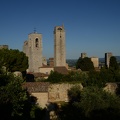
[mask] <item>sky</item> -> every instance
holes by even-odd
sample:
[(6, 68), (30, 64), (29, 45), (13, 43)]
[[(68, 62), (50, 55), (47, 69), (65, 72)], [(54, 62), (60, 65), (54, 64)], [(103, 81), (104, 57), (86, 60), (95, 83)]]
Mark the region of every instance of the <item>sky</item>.
[(88, 58), (94, 56), (99, 58), (104, 57), (105, 52), (112, 52), (114, 56), (120, 56), (120, 0), (0, 0), (0, 45), (9, 45), (9, 49), (18, 49), (22, 52), (24, 41), (28, 39), (28, 34), (34, 32), (35, 28), (37, 32), (42, 34), (43, 54), (47, 59), (54, 56), (54, 38), (53, 31), (55, 26), (59, 26), (64, 25), (65, 29), (66, 37), (66, 59), (78, 59), (83, 51), (84, 52), (87, 53)]

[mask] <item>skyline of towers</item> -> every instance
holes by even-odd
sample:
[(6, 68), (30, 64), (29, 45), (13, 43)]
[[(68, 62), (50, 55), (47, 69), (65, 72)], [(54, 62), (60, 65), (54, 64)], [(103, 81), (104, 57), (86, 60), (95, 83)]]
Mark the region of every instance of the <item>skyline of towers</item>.
[(54, 27), (54, 67), (61, 66), (66, 66), (66, 53), (65, 38), (65, 30), (63, 24), (62, 26), (58, 26)]
[(39, 72), (39, 69), (42, 65), (42, 59), (43, 61), (42, 56), (42, 34), (41, 34), (34, 32), (35, 33), (30, 33), (28, 36), (28, 40), (24, 42), (23, 51), (26, 55), (27, 57), (28, 55), (28, 60), (29, 66), (28, 71), (31, 72)]
[[(42, 51), (42, 34), (40, 34), (35, 31), (34, 32), (29, 34), (28, 36), (28, 40), (24, 42), (23, 51), (26, 55), (27, 57), (28, 55), (28, 63), (29, 65), (28, 72), (40, 72), (40, 67), (45, 66), (43, 65), (47, 65), (46, 60), (47, 59), (43, 58)], [(63, 66), (66, 67), (66, 53), (65, 32), (64, 26), (63, 25), (61, 26), (55, 26), (54, 29), (53, 34), (54, 32), (54, 56), (53, 60), (52, 60), (50, 65), (54, 64), (53, 68), (54, 67), (59, 67)], [(105, 64), (108, 68), (109, 66), (109, 62), (110, 58), (112, 55), (112, 53), (105, 53)], [(91, 57), (92, 62), (94, 63), (94, 67), (98, 67), (99, 63), (99, 59), (96, 57)], [(81, 53), (81, 58), (83, 58), (87, 57), (87, 53)]]
[[(28, 55), (28, 62), (29, 66), (27, 71), (30, 72), (40, 72), (40, 68), (45, 65), (47, 64), (45, 58), (43, 58), (42, 51), (42, 34), (40, 34), (35, 31), (32, 33), (28, 34), (28, 40), (25, 41), (23, 47), (23, 51), (26, 55), (27, 57)], [(63, 24), (62, 26), (58, 26), (54, 27), (54, 66), (52, 67), (64, 67), (62, 66), (66, 67), (66, 54), (65, 37), (65, 30)]]

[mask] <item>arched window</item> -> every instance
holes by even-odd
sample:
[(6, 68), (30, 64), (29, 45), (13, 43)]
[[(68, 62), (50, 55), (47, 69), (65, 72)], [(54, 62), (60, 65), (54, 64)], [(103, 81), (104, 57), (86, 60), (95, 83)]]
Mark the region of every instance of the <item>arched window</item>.
[(39, 47), (39, 42), (37, 37), (35, 40), (35, 47)]

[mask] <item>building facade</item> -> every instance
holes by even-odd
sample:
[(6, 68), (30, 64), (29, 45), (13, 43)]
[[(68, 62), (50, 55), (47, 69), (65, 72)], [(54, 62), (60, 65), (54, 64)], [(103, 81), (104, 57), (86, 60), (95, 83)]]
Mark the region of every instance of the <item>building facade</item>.
[(106, 53), (105, 54), (105, 66), (109, 68), (110, 58), (112, 57), (112, 53), (110, 52)]
[(28, 40), (24, 42), (23, 51), (26, 55), (27, 57), (28, 55), (28, 59), (29, 65), (28, 72), (32, 72), (36, 73), (34, 72), (39, 72), (39, 68), (40, 66), (41, 68), (43, 59), (42, 54), (42, 34), (40, 34), (35, 32), (28, 35)]
[(66, 53), (65, 38), (65, 31), (64, 26), (56, 26), (54, 29), (54, 65), (55, 67), (62, 66), (66, 66)]

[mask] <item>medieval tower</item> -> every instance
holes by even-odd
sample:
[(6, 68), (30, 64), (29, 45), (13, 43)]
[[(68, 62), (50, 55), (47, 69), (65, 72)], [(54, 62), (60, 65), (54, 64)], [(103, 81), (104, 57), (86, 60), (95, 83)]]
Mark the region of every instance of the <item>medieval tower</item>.
[(54, 29), (54, 65), (55, 67), (60, 66), (66, 66), (66, 54), (65, 39), (65, 31), (64, 26), (56, 26)]
[(29, 66), (28, 71), (31, 72), (35, 72), (33, 73), (38, 72), (39, 72), (39, 67), (43, 66), (42, 65), (42, 34), (40, 34), (36, 32), (32, 33), (28, 35), (28, 40), (24, 42), (23, 51), (26, 55), (27, 57), (28, 55), (28, 60)]
[(110, 52), (106, 53), (105, 54), (105, 66), (109, 68), (110, 60), (111, 56), (112, 58), (112, 53)]

